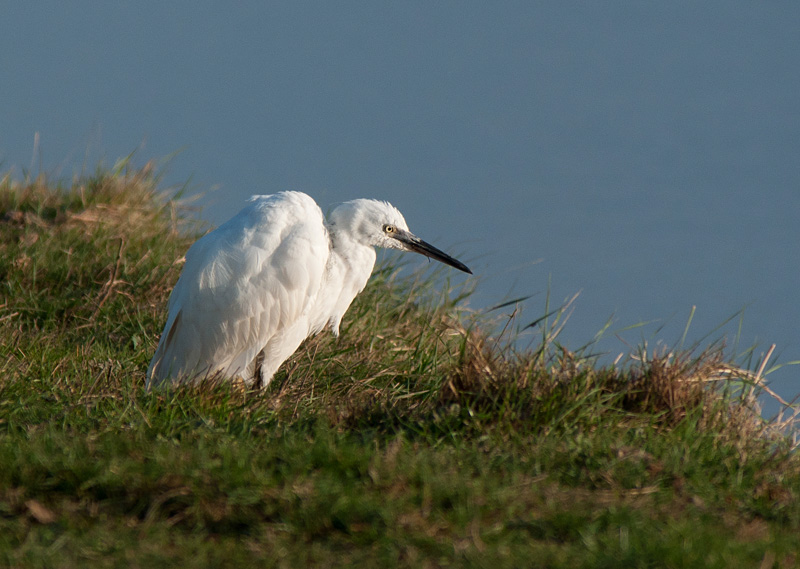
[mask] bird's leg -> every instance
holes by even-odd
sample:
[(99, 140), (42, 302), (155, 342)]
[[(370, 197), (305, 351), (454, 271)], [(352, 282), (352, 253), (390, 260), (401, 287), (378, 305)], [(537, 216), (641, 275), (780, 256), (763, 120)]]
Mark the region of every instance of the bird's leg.
[(262, 366), (265, 356), (263, 348), (256, 356), (254, 362), (254, 375), (253, 373), (254, 385), (260, 390), (265, 388), (264, 381), (262, 374)]

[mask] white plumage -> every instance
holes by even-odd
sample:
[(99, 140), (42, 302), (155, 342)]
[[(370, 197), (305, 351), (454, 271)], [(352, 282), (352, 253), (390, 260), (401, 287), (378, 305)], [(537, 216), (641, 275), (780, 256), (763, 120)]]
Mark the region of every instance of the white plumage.
[(470, 273), (466, 266), (411, 234), (403, 217), (397, 209), (385, 202), (363, 199), (343, 203), (332, 211), (327, 222), (313, 198), (299, 192), (284, 192), (273, 195), (254, 196), (246, 207), (231, 219), (193, 244), (187, 253), (185, 266), (169, 300), (168, 319), (147, 373), (148, 387), (214, 378), (241, 377), (247, 385), (266, 386), (279, 367), (299, 346), (303, 340), (328, 326), (337, 335), (342, 317), (355, 297), (365, 286), (375, 264), (375, 246), (415, 251)]

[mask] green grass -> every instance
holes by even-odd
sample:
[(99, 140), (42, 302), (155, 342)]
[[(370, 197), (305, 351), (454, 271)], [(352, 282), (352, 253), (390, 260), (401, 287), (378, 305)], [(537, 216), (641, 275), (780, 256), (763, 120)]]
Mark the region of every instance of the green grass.
[(489, 321), (464, 309), (470, 286), (451, 288), (438, 275), (411, 273), (382, 265), (345, 317), (339, 339), (324, 333), (308, 341), (283, 367), (266, 393), (246, 392), (239, 385), (205, 386), (146, 394), (143, 376), (164, 322), (167, 296), (180, 271), (181, 257), (202, 229), (181, 206), (162, 197), (151, 169), (128, 171), (124, 166), (59, 187), (42, 178), (21, 184), (4, 177), (0, 190), (0, 566), (23, 567), (395, 567), (794, 567), (800, 561), (800, 461), (789, 439), (757, 413), (758, 374), (732, 366), (719, 346), (672, 353), (641, 348), (616, 366), (600, 366), (593, 358), (558, 345), (559, 311), (540, 323), (541, 341), (522, 353)]

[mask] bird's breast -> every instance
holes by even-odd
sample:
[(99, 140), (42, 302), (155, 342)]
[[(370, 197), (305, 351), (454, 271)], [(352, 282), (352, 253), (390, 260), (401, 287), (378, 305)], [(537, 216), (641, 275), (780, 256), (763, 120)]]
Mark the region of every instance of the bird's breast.
[(314, 332), (319, 331), (327, 326), (337, 335), (341, 320), (356, 296), (364, 289), (372, 272), (376, 258), (374, 248), (361, 246), (347, 249), (347, 254), (343, 254), (334, 247), (328, 263), (311, 321)]

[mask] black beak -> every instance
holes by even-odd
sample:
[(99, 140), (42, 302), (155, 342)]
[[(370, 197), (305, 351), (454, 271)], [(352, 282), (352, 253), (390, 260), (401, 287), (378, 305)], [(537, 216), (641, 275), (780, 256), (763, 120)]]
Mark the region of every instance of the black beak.
[(472, 271), (464, 264), (435, 247), (417, 237), (409, 232), (398, 229), (396, 233), (391, 236), (403, 243), (408, 250), (415, 252), (453, 267), (472, 275)]

